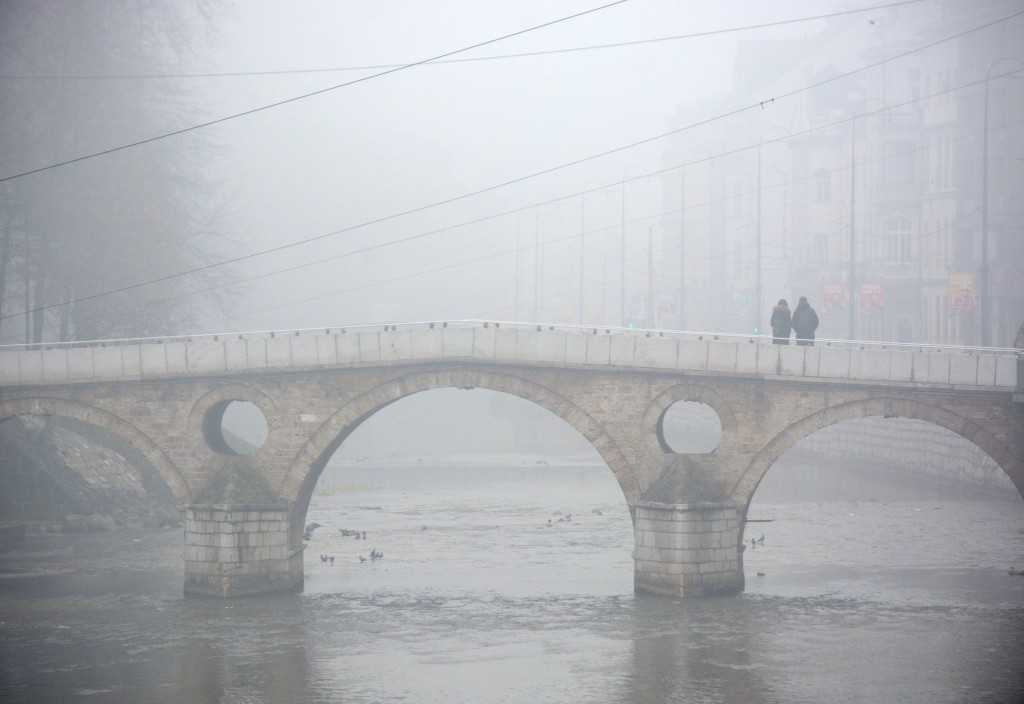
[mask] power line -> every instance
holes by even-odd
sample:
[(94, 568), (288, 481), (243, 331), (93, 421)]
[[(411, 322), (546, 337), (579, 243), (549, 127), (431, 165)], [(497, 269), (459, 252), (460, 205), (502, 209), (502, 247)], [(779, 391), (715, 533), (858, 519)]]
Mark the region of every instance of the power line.
[[(312, 237), (260, 251), (247, 254), (149, 280), (62, 302), (41, 306), (27, 311), (0, 316), (0, 321), (14, 317), (39, 312), (136, 289), (157, 283), (204, 271), (221, 266), (245, 261), (268, 254), (276, 253), (292, 248), (374, 225), (379, 224), (441, 206), (464, 200), (573, 166), (575, 166), (646, 144), (701, 126), (707, 125), (757, 108), (762, 108), (769, 103), (791, 97), (884, 65), (964, 36), (1010, 20), (1024, 14), (1024, 10), (1013, 14), (929, 43), (919, 47), (850, 71), (771, 98), (767, 100), (756, 102), (661, 134), (556, 166), (548, 168), (457, 196), (389, 215)], [(754, 148), (750, 146), (719, 155), (718, 157)], [(680, 165), (654, 172), (655, 175), (680, 168)], [(568, 196), (550, 200), (536, 205), (554, 202), (578, 195)], [(694, 164), (709, 160), (709, 158), (701, 158), (683, 165)], [(980, 81), (958, 87), (957, 90), (979, 84), (984, 81)], [(828, 126), (849, 121), (854, 118), (846, 118)], [(587, 12), (592, 12), (612, 6), (607, 5)], [(593, 192), (601, 189), (589, 189), (581, 193)], [(399, 243), (407, 240), (399, 240), (382, 246)], [(298, 100), (298, 97), (277, 104)], [(418, 235), (408, 239), (420, 238), (424, 235)], [(857, 116), (859, 118), (871, 113), (865, 113)], [(110, 150), (126, 149), (127, 146)], [(187, 129), (198, 129), (202, 125)], [(231, 118), (223, 118), (219, 121), (227, 120)], [(47, 168), (63, 165), (58, 164)], [(82, 157), (76, 161), (89, 157)], [(1, 182), (8, 179), (0, 179)], [(488, 216), (485, 220), (494, 216)]]
[(160, 140), (194, 131), (295, 102), (428, 63), (444, 58), (502, 41), (571, 20), (625, 3), (630, 0), (615, 0), (614, 2), (554, 20), (432, 57), (386, 70), (339, 84), (227, 116), (126, 144), (12, 175), (0, 178), (0, 183), (132, 148)]
[[(888, 4), (791, 19), (670, 36), (612, 43), (488, 56), (441, 60), (429, 60), (429, 65), (444, 65), (524, 58), (609, 49), (699, 38), (775, 27), (848, 15), (889, 9), (919, 3), (925, 0), (905, 0)], [(124, 74), (59, 76), (55, 75), (0, 75), (0, 80), (126, 80), (149, 79), (213, 78), (311, 74), (355, 71), (396, 69), (407, 67), (402, 64), (371, 64), (371, 65), (337, 67), (254, 71), (178, 73)]]

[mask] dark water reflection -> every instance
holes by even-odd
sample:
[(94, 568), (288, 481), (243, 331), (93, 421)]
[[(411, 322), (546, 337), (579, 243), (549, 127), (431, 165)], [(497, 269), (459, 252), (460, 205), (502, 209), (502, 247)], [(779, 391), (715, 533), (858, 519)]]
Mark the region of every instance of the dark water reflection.
[[(304, 594), (233, 601), (182, 598), (181, 535), (176, 531), (121, 532), (109, 535), (43, 537), (0, 555), (0, 702), (637, 702), (1021, 702), (1024, 631), (1024, 578), (1007, 575), (1009, 565), (1024, 567), (1024, 511), (1019, 503), (939, 501), (780, 503), (754, 505), (762, 520), (747, 532), (766, 533), (765, 545), (746, 551), (747, 592), (737, 598), (680, 601), (632, 594), (632, 533), (625, 505), (606, 471), (549, 468), (509, 472), (432, 472), (419, 469), (350, 473), (322, 482), (308, 516), (324, 525), (308, 546)], [(366, 542), (342, 537), (337, 528), (367, 530)], [(359, 563), (373, 548), (386, 552), (382, 561)], [(320, 563), (319, 554), (334, 554), (335, 564)]]

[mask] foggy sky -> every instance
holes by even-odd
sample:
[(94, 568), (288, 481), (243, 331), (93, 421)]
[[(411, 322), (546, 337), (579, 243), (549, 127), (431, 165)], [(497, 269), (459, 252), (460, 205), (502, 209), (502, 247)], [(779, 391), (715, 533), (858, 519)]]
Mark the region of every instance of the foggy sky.
[[(702, 38), (529, 57), (415, 67), (211, 128), (211, 139), (229, 144), (224, 174), (238, 192), (231, 205), (238, 231), (257, 249), (302, 240), (460, 196), (662, 134), (679, 104), (727, 94), (737, 41), (753, 37), (792, 36), (821, 30), (822, 20)], [(533, 279), (535, 229), (552, 240), (578, 233), (580, 205), (573, 199), (563, 202), (254, 282), (236, 321), (210, 321), (211, 329), (263, 329), (407, 320), (502, 317), (515, 302), (515, 256), (505, 256), (432, 274), (419, 272), (516, 248), (516, 229), (523, 252), (520, 262), (520, 317), (531, 318), (533, 295), (550, 296), (579, 286), (568, 273), (576, 267), (578, 240), (547, 246), (541, 251), (542, 284)], [(222, 28), (222, 46), (207, 71), (252, 71), (404, 64), (449, 52), (594, 7), (594, 3), (305, 3), (299, 9), (268, 2), (240, 4)], [(663, 144), (657, 142), (411, 216), (344, 233), (250, 263), (245, 270), (260, 273), (349, 252), (375, 243), (400, 239), (604, 185), (610, 189), (588, 196), (588, 229), (609, 225), (612, 255), (621, 211), (619, 180), (659, 170)], [(630, 2), (453, 57), (472, 58), (645, 40), (823, 14), (838, 3), (789, 3), (773, 10), (758, 2), (715, 9), (717, 3)], [(203, 85), (216, 97), (210, 115), (228, 114), (370, 75), (380, 70), (211, 79)], [(629, 184), (629, 220), (661, 212), (660, 184), (645, 180)], [(594, 233), (596, 261), (590, 262), (592, 272), (602, 268), (605, 233)], [(631, 273), (645, 263), (642, 251), (631, 264)], [(402, 282), (352, 289), (406, 276)]]
[[(664, 206), (661, 177), (638, 178), (664, 169), (665, 139), (651, 139), (676, 128), (679, 109), (707, 120), (771, 97), (755, 87), (737, 92), (732, 67), (740, 42), (813, 36), (826, 26), (823, 19), (731, 32), (720, 31), (879, 5), (875, 2), (669, 2), (633, 0), (453, 56), (446, 61), (548, 51), (561, 53), (415, 66), (203, 128), (203, 137), (219, 149), (212, 177), (224, 184), (221, 228), (232, 237), (229, 256), (240, 257), (314, 238), (313, 242), (245, 260), (234, 267), (234, 277), (248, 278), (310, 263), (297, 271), (265, 276), (245, 284), (232, 317), (211, 315), (196, 332), (281, 329), (440, 319), (532, 317), (535, 296), (541, 309), (578, 298), (581, 228), (584, 232), (584, 287), (608, 299), (617, 296), (619, 230), (623, 218), (631, 222), (626, 277), (644, 277), (648, 260), (646, 231), (658, 242)], [(237, 3), (217, 20), (218, 43), (203, 64), (191, 68), (197, 74), (256, 73), (178, 79), (198, 100), (200, 114), (184, 116), (179, 128), (248, 111), (468, 47), (599, 6), (592, 2), (277, 2), (268, 0)], [(862, 53), (879, 26), (937, 7), (928, 2), (844, 17), (864, 28), (829, 49), (835, 67), (846, 72), (864, 64)], [(93, 158), (83, 167), (84, 177), (119, 167), (123, 154)], [(756, 135), (788, 108), (780, 102), (751, 117)], [(704, 33), (709, 36), (578, 51), (564, 50)], [(463, 228), (452, 226), (519, 209)], [(318, 69), (370, 66), (375, 69), (324, 71)], [(771, 85), (771, 91), (799, 89), (795, 85)], [(537, 206), (584, 190), (591, 193)], [(359, 249), (400, 242), (356, 255)], [(548, 170), (545, 175), (497, 186)]]

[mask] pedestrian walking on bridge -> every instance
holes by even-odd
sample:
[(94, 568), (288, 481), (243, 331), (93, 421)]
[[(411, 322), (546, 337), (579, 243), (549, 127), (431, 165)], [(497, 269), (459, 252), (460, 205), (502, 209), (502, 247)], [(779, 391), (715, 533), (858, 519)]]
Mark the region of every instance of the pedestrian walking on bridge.
[(796, 339), (797, 346), (814, 346), (815, 331), (819, 324), (819, 319), (815, 311), (809, 304), (806, 297), (801, 296), (798, 304), (791, 317), (792, 326)]
[(786, 299), (780, 299), (778, 303), (773, 309), (770, 324), (773, 331), (773, 344), (788, 345), (791, 332), (791, 314)]

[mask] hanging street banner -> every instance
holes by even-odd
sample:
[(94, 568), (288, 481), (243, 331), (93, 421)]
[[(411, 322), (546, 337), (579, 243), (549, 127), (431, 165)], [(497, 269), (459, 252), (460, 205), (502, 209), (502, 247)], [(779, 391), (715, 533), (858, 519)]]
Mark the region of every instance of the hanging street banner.
[(977, 308), (976, 294), (977, 290), (975, 272), (949, 272), (947, 282), (947, 304), (950, 312), (974, 312)]
[(831, 283), (827, 282), (822, 284), (822, 308), (825, 313), (835, 309), (843, 310), (845, 307), (846, 286), (842, 283)]
[(859, 300), (859, 308), (862, 313), (879, 312), (884, 305), (884, 283), (864, 283), (860, 285)]

